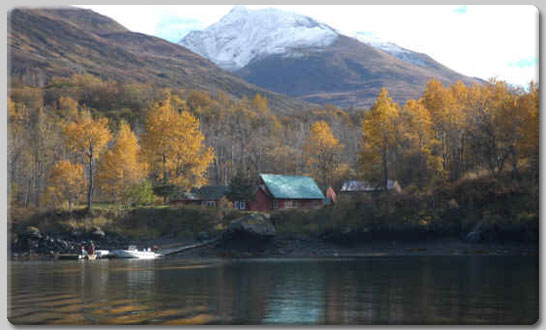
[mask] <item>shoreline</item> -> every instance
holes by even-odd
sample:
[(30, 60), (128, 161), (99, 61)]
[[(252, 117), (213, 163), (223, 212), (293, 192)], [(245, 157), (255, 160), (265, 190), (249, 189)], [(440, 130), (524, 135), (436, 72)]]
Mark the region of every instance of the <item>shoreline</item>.
[[(233, 259), (242, 258), (311, 258), (334, 257), (367, 257), (376, 256), (380, 257), (403, 256), (474, 256), (478, 255), (493, 256), (538, 256), (539, 246), (539, 241), (491, 241), (469, 242), (453, 237), (435, 238), (419, 240), (369, 240), (350, 245), (335, 243), (316, 237), (301, 235), (278, 235), (268, 241), (257, 242), (253, 241), (237, 241), (244, 246), (228, 246), (220, 239), (203, 246), (198, 246), (163, 257), (166, 258), (206, 259), (213, 258)], [(139, 248), (157, 245), (162, 252), (171, 252), (182, 247), (186, 247), (204, 242), (195, 239), (169, 238), (145, 240), (122, 240), (110, 245), (106, 249), (123, 249), (129, 244), (138, 246)], [(19, 251), (15, 252), (10, 250), (8, 254), (10, 260), (48, 260), (55, 259), (55, 254), (62, 252), (48, 253), (32, 251)], [(98, 248), (107, 244), (96, 242)]]
[(388, 256), (471, 256), (475, 255), (500, 256), (538, 256), (539, 242), (490, 242), (470, 243), (454, 238), (444, 238), (421, 241), (371, 241), (352, 246), (345, 246), (324, 241), (317, 238), (304, 238), (280, 237), (274, 239), (262, 250), (241, 250), (225, 249), (218, 244), (200, 247), (178, 253), (168, 257), (179, 258), (294, 258), (348, 257)]

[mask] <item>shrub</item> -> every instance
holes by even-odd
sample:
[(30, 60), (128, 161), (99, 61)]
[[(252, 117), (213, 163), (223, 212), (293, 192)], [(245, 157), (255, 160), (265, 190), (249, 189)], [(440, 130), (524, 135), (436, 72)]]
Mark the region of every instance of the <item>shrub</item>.
[(141, 183), (135, 184), (129, 187), (123, 194), (123, 200), (128, 204), (150, 204), (156, 201), (157, 197), (154, 193), (151, 182), (146, 181), (142, 181)]

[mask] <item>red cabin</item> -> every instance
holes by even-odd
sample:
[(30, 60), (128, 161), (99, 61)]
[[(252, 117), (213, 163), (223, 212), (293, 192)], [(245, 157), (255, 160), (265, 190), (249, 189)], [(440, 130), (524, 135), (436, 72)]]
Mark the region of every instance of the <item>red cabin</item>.
[(307, 209), (319, 207), (324, 204), (325, 197), (315, 182), (311, 177), (303, 176), (296, 176), (269, 174), (260, 174), (257, 183), (257, 188), (253, 200), (245, 201), (235, 201), (234, 205), (236, 208), (246, 210), (268, 212), (272, 210), (283, 209)]

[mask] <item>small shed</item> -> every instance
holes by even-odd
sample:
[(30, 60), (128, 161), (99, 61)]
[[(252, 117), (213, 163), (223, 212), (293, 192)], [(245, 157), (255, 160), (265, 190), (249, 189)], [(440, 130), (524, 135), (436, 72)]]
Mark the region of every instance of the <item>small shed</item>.
[(183, 192), (179, 194), (173, 200), (173, 204), (192, 205), (200, 205), (205, 206), (214, 207), (218, 205), (218, 201), (228, 193), (230, 187), (221, 185), (214, 186), (203, 186), (199, 188), (192, 188), (190, 192)]

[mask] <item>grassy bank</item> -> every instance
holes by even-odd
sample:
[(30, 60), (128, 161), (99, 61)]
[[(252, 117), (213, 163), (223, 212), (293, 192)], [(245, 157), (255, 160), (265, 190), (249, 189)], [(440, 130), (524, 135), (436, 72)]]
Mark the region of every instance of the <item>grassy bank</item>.
[(341, 195), (335, 205), (311, 211), (280, 211), (272, 214), (272, 219), (279, 233), (289, 235), (302, 234), (351, 243), (376, 239), (413, 240), (446, 237), (465, 238), (467, 234), (474, 231), (480, 233), (480, 240), (492, 241), (497, 240), (538, 241), (538, 184), (533, 180), (524, 178), (518, 181), (513, 181), (508, 174), (496, 178), (488, 176), (465, 178), (453, 184), (440, 187), (435, 191), (422, 192), (410, 187), (400, 192), (392, 192), (373, 195)]
[[(490, 176), (468, 177), (450, 185), (439, 187), (434, 191), (423, 192), (408, 187), (400, 192), (392, 192), (373, 195), (340, 195), (336, 204), (314, 210), (285, 210), (272, 213), (270, 217), (280, 236), (304, 236), (351, 244), (373, 240), (419, 240), (444, 237), (465, 238), (471, 232), (478, 232), (481, 241), (538, 241), (538, 197), (539, 187), (535, 180), (524, 177), (514, 182), (508, 174), (494, 178)], [(84, 209), (77, 209), (71, 213), (64, 211), (40, 211), (11, 208), (12, 231), (19, 234), (31, 225), (41, 232), (56, 234), (91, 231), (98, 227), (108, 233), (113, 233), (134, 239), (155, 239), (163, 237), (178, 238), (196, 238), (203, 232), (210, 236), (216, 236), (233, 220), (245, 213), (234, 209), (210, 208), (195, 206), (162, 206), (122, 207), (110, 204), (97, 204), (92, 215), (87, 214)]]
[(99, 204), (94, 210), (92, 215), (88, 214), (84, 208), (77, 209), (70, 213), (66, 211), (43, 211), (16, 209), (12, 209), (11, 227), (13, 233), (22, 233), (30, 226), (37, 228), (41, 233), (58, 234), (63, 234), (76, 232), (87, 233), (99, 228), (108, 233), (118, 234), (133, 239), (156, 239), (161, 237), (184, 238), (193, 238), (204, 232), (210, 236), (222, 231), (231, 220), (237, 217), (242, 213), (236, 210), (216, 208), (206, 208), (195, 206), (174, 207), (162, 206), (149, 206), (122, 208), (118, 206), (109, 204)]

